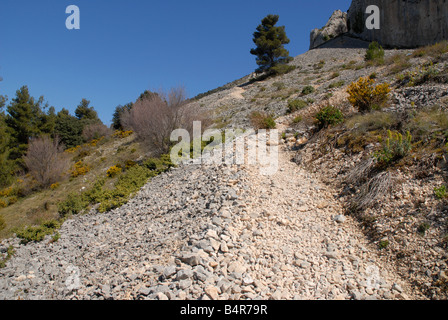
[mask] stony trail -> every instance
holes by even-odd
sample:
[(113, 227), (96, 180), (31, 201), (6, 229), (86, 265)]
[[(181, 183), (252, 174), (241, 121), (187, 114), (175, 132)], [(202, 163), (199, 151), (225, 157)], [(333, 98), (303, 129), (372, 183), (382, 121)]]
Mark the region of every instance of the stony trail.
[(354, 219), (343, 215), (344, 209), (336, 199), (336, 193), (319, 182), (317, 178), (302, 169), (290, 161), (290, 154), (280, 148), (279, 159), (279, 170), (272, 176), (259, 176), (257, 168), (248, 167), (248, 175), (251, 182), (250, 202), (252, 206), (248, 213), (251, 218), (240, 223), (241, 229), (252, 230), (260, 237), (253, 238), (251, 246), (258, 255), (271, 256), (272, 260), (266, 267), (260, 266), (260, 273), (269, 278), (274, 298), (294, 299), (407, 299), (412, 297), (405, 284), (395, 276), (393, 268), (382, 261), (377, 254), (378, 249), (370, 245)]
[(40, 243), (20, 245), (18, 239), (3, 241), (0, 248), (3, 253), (10, 244), (15, 245), (16, 254), (0, 272), (0, 299), (235, 299), (414, 299), (407, 285), (395, 275), (393, 267), (383, 262), (377, 255), (377, 248), (371, 247), (355, 221), (343, 215), (343, 209), (332, 191), (311, 175), (290, 161), (291, 155), (279, 145), (279, 170), (272, 176), (260, 175), (259, 167), (251, 165), (183, 165), (155, 178), (124, 206), (104, 214), (93, 212), (67, 220), (59, 231), (61, 236), (57, 242), (51, 242), (49, 238)]

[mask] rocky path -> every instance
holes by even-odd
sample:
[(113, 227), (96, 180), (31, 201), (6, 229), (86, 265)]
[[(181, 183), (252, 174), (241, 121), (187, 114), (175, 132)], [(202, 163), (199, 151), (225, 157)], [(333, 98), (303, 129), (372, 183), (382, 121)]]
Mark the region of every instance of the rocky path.
[(251, 247), (257, 256), (264, 257), (257, 272), (271, 290), (270, 297), (286, 299), (407, 299), (412, 297), (402, 282), (394, 276), (394, 271), (382, 262), (376, 255), (376, 248), (370, 247), (355, 221), (350, 217), (344, 216), (342, 206), (335, 198), (335, 194), (311, 175), (291, 162), (288, 152), (282, 151), (279, 160), (279, 170), (274, 176), (260, 176), (255, 167), (248, 168), (251, 183), (250, 202), (252, 206), (248, 214), (251, 218), (239, 224), (242, 229), (251, 230), (258, 236), (253, 237)]
[(280, 148), (279, 169), (273, 176), (262, 176), (256, 166), (243, 165), (183, 166), (155, 178), (148, 184), (125, 206), (104, 214), (92, 213), (72, 218), (61, 227), (59, 241), (51, 243), (49, 238), (40, 243), (19, 245), (17, 238), (4, 241), (0, 247), (3, 253), (10, 244), (15, 246), (16, 254), (0, 272), (0, 299), (269, 299), (402, 299), (413, 298), (406, 284), (396, 277), (392, 268), (381, 261), (351, 218), (342, 216), (343, 210), (331, 191), (314, 177), (290, 162), (288, 153)]

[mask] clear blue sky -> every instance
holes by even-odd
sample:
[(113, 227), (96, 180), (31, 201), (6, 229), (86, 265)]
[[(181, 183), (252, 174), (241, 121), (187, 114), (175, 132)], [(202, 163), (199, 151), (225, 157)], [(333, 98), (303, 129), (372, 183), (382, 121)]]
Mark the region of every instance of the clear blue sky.
[[(308, 51), (310, 30), (323, 26), (335, 9), (347, 10), (352, 0), (325, 0), (317, 1), (287, 0), (227, 1), (203, 0), (179, 1), (167, 0), (0, 0), (0, 76), (4, 78), (0, 83), (0, 94), (13, 98), (17, 89), (24, 85), (28, 86), (32, 95), (36, 97), (43, 95), (46, 101), (58, 111), (64, 107), (72, 113), (83, 97), (88, 99), (106, 124), (110, 123), (116, 105), (132, 102), (145, 90), (167, 89), (179, 85), (185, 85), (189, 98), (251, 73), (256, 68), (255, 57), (248, 52), (253, 46), (252, 35), (256, 28), (267, 14), (278, 14), (280, 18), (278, 25), (284, 25), (291, 42), (286, 46), (292, 57)], [(67, 5), (76, 4), (80, 10), (80, 30), (68, 30), (65, 26)]]

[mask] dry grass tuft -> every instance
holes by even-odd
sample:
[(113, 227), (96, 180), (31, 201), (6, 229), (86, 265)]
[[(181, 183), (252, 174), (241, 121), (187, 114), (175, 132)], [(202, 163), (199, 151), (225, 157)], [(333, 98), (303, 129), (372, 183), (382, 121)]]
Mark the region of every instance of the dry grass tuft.
[(396, 180), (389, 171), (381, 172), (372, 178), (366, 183), (361, 186), (360, 193), (353, 199), (352, 203), (352, 207), (358, 210), (362, 210), (373, 206), (383, 197), (389, 193), (393, 188), (395, 184)]

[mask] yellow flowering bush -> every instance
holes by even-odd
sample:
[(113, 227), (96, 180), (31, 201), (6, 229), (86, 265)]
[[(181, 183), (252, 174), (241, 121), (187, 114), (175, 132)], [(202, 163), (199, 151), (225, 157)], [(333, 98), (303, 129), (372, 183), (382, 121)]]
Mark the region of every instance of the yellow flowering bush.
[(375, 80), (368, 78), (361, 78), (356, 82), (352, 82), (347, 89), (347, 93), (349, 94), (348, 101), (360, 112), (368, 112), (375, 108), (380, 108), (386, 103), (388, 99), (388, 95), (390, 91), (388, 82), (374, 86)]
[(0, 208), (6, 208), (8, 205), (9, 204), (5, 201), (1, 199), (0, 200)]
[(89, 166), (84, 164), (82, 161), (77, 161), (79, 162), (75, 163), (74, 168), (71, 173), (71, 176), (74, 178), (83, 175), (87, 174), (90, 170), (90, 168)]
[(117, 174), (121, 173), (122, 169), (121, 167), (115, 165), (115, 166), (110, 167), (107, 171), (107, 176), (113, 178), (111, 177), (115, 177)]
[(55, 190), (56, 189), (60, 186), (58, 182), (55, 183), (50, 186), (51, 191), (52, 190)]
[(12, 187), (7, 188), (2, 190), (0, 190), (0, 197), (8, 197), (13, 194), (14, 190)]
[(123, 138), (125, 138), (133, 134), (133, 131), (131, 130), (127, 131), (119, 130), (114, 133), (114, 137)]
[(74, 153), (80, 149), (81, 147), (79, 144), (78, 146), (70, 148), (65, 150), (64, 152), (73, 154)]

